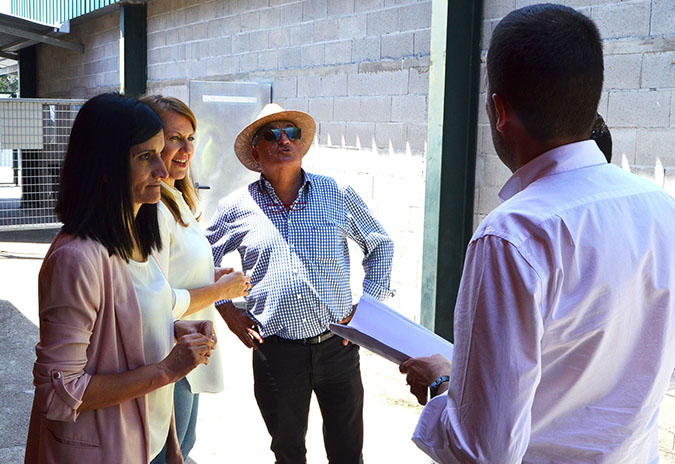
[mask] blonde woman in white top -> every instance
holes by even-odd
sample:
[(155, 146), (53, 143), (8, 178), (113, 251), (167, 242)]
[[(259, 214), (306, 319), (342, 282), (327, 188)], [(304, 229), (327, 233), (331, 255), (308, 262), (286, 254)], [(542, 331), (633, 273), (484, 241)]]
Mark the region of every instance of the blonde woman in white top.
[[(193, 142), (196, 129), (196, 118), (188, 106), (176, 98), (159, 96), (148, 96), (141, 99), (160, 115), (164, 124), (165, 147), (161, 155), (169, 174), (162, 184), (162, 200), (157, 210), (163, 247), (156, 257), (171, 286), (175, 289), (189, 289), (189, 301), (187, 308), (178, 291), (173, 318), (216, 320), (215, 301), (247, 295), (250, 287), (250, 279), (231, 269), (215, 269), (210, 246), (197, 222), (197, 195), (189, 171), (190, 161), (194, 152)], [(209, 364), (200, 366), (174, 386), (174, 406), (178, 439), (183, 457), (187, 457), (195, 442), (199, 392), (218, 392), (223, 390), (223, 374), (220, 352), (218, 348), (212, 351)]]

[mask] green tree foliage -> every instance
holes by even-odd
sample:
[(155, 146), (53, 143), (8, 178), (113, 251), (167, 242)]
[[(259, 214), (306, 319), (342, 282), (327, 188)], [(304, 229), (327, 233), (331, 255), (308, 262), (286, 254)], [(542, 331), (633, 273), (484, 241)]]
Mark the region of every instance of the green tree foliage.
[(18, 92), (18, 75), (14, 73), (10, 74), (0, 75), (0, 93), (4, 93), (15, 94)]

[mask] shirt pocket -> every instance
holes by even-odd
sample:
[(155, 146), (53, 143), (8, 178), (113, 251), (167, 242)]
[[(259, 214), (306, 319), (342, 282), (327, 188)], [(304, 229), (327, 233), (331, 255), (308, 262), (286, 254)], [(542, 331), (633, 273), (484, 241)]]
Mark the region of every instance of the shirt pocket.
[(340, 227), (336, 223), (328, 222), (323, 222), (314, 225), (308, 229), (302, 239), (305, 243), (306, 254), (310, 259), (321, 262), (333, 262), (342, 260), (345, 255), (347, 246), (344, 234)]
[[(95, 433), (97, 427), (85, 420), (71, 423), (45, 420), (44, 424), (40, 454), (45, 458), (45, 462), (70, 462), (94, 463), (102, 460), (100, 442)], [(94, 412), (87, 411), (91, 416)], [(90, 436), (93, 431), (95, 436)]]

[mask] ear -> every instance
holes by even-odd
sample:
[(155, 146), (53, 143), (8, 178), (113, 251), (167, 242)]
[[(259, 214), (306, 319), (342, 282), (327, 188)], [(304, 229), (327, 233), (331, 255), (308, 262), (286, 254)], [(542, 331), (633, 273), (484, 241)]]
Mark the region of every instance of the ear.
[(504, 130), (508, 123), (512, 115), (512, 110), (510, 106), (503, 96), (494, 92), (491, 96), (492, 104), (495, 114), (495, 128), (498, 132), (503, 134)]
[(251, 148), (251, 154), (256, 163), (259, 163), (259, 155), (256, 148), (253, 145)]

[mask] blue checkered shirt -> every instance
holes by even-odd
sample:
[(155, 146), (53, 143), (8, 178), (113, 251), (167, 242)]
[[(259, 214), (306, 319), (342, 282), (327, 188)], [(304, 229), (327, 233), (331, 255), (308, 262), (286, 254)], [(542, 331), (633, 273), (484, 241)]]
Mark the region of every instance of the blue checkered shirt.
[(236, 249), (240, 253), (243, 270), (251, 277), (253, 286), (246, 300), (248, 311), (258, 324), (262, 337), (274, 335), (290, 339), (312, 337), (327, 330), (329, 323), (341, 321), (352, 312), (352, 300), (350, 287), (350, 262), (346, 237), (353, 239), (364, 253), (363, 265), (365, 272), (363, 292), (382, 300), (394, 294), (389, 288), (393, 248), (392, 240), (372, 215), (363, 201), (350, 186), (341, 186), (332, 178), (303, 172), (304, 182), (290, 211), (285, 210), (269, 182), (263, 177), (220, 201), (216, 214), (206, 233), (212, 248), (215, 264), (219, 266), (223, 256)]

